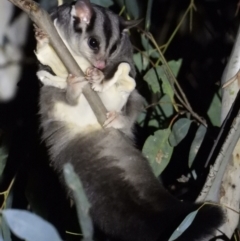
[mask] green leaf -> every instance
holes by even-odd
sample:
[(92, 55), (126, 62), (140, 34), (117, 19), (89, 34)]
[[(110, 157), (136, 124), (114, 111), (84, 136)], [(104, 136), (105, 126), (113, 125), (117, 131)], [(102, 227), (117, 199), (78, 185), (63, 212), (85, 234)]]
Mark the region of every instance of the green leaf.
[(147, 68), (149, 64), (149, 60), (143, 55), (140, 52), (135, 54), (134, 53), (133, 58), (134, 62), (137, 68), (140, 73)]
[(180, 59), (176, 61), (175, 60), (169, 61), (168, 64), (173, 73), (175, 77), (177, 77), (180, 70), (180, 68), (182, 65), (182, 59)]
[[(141, 111), (139, 115), (138, 114), (137, 122), (142, 128), (144, 126), (147, 113), (147, 111), (143, 110), (145, 111)], [(148, 103), (146, 99), (144, 99), (144, 104), (143, 102), (144, 106), (148, 106)]]
[(144, 34), (141, 34), (141, 41), (142, 45), (146, 51), (145, 53), (149, 56), (153, 57), (154, 58), (158, 58), (156, 59), (160, 58), (160, 56), (158, 52), (156, 52), (158, 51), (154, 49), (149, 40)]
[[(162, 84), (163, 92), (169, 96), (171, 100), (172, 104), (174, 101), (174, 92), (172, 87), (165, 73), (164, 66), (159, 66), (156, 68), (159, 79), (163, 80), (162, 81)], [(178, 75), (182, 62), (181, 58), (180, 60), (176, 61), (169, 61), (168, 64), (173, 73), (175, 77)]]
[(141, 41), (142, 45), (147, 52), (149, 49), (152, 49), (152, 45), (150, 43), (148, 38), (143, 34), (141, 34)]
[(152, 8), (153, 0), (148, 0), (147, 12), (146, 16), (145, 27), (147, 31), (149, 30), (151, 23), (151, 16)]
[(91, 0), (92, 3), (102, 6), (107, 8), (113, 5), (113, 1), (111, 0)]
[(90, 204), (88, 201), (86, 194), (81, 181), (76, 173), (73, 168), (72, 164), (68, 163), (64, 165), (64, 169), (63, 172), (65, 181), (67, 185), (72, 192), (76, 206), (79, 221), (83, 235), (85, 241), (86, 240), (90, 241), (92, 240), (93, 230), (93, 226), (91, 218), (89, 214)]
[(7, 209), (2, 211), (3, 218), (4, 218), (7, 224), (13, 233), (18, 237), (25, 240), (30, 241), (44, 241), (48, 240), (55, 241), (61, 241), (61, 239), (54, 226), (41, 218), (41, 217), (27, 211), (19, 210), (15, 209)]
[(163, 66), (157, 66), (156, 70), (158, 75), (158, 78), (162, 80), (162, 84), (163, 92), (166, 94), (170, 97), (172, 104), (174, 101), (173, 96), (174, 98), (174, 93), (172, 87), (169, 82), (166, 76), (164, 71)]
[(1, 235), (0, 233), (0, 241), (4, 241)]
[(1, 177), (5, 167), (8, 155), (7, 150), (5, 146), (1, 146), (0, 149), (0, 177)]
[(160, 93), (160, 87), (157, 75), (154, 68), (151, 68), (146, 74), (143, 78), (148, 84), (151, 89), (153, 93)]
[(0, 229), (3, 237), (4, 241), (12, 241), (11, 236), (10, 230), (9, 229), (4, 219), (2, 217), (0, 221), (1, 222)]
[(186, 118), (182, 118), (175, 122), (172, 128), (172, 131), (169, 137), (169, 141), (171, 146), (174, 147), (178, 145), (185, 137), (187, 134), (190, 127), (192, 121)]
[(168, 241), (173, 241), (175, 240), (183, 234), (183, 232), (185, 232), (187, 228), (191, 225), (197, 214), (199, 210), (195, 210), (197, 211), (192, 212), (186, 216), (184, 220), (182, 222), (174, 232), (171, 236)]
[(215, 126), (220, 127), (221, 125), (221, 118), (220, 120), (221, 112), (221, 102), (219, 98), (217, 92), (214, 96), (210, 106), (208, 110), (207, 114), (213, 126)]
[(166, 167), (168, 164), (172, 155), (173, 149), (174, 148), (169, 145), (168, 139), (170, 134), (170, 129), (166, 129), (162, 130), (159, 130), (154, 133), (154, 136), (149, 136), (146, 141), (143, 148), (143, 152), (146, 157), (149, 161), (153, 171), (156, 176), (159, 176)]
[(174, 109), (170, 99), (169, 95), (164, 95), (160, 100), (160, 101), (159, 105), (163, 112), (166, 118), (167, 118), (171, 117), (174, 113)]
[(137, 120), (138, 126), (139, 124), (142, 128), (144, 125), (144, 120), (145, 122), (147, 112), (143, 112), (143, 110), (138, 116)]
[(132, 17), (135, 19), (138, 19), (140, 16), (140, 12), (139, 5), (137, 0), (125, 0), (125, 4), (127, 9), (127, 11), (130, 15)]
[(141, 54), (140, 52), (135, 54), (134, 53), (133, 58), (135, 65), (140, 73), (141, 73), (143, 69), (143, 66)]
[(205, 126), (201, 125), (200, 125), (197, 131), (193, 141), (191, 145), (189, 156), (189, 160), (188, 163), (190, 169), (192, 165), (195, 158), (204, 139), (207, 129)]
[(148, 127), (153, 127), (157, 129), (161, 128), (160, 127), (159, 122), (156, 118), (152, 118), (154, 119), (149, 120), (148, 125)]
[(142, 60), (143, 70), (146, 70), (149, 65), (150, 61), (149, 63), (149, 58), (147, 58), (147, 55), (142, 54), (141, 57), (142, 55)]

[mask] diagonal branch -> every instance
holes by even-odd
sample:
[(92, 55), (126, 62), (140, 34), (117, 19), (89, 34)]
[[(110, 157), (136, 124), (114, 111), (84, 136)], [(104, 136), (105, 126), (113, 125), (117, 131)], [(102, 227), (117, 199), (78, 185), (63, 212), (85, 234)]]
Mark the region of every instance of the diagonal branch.
[[(70, 73), (76, 76), (84, 76), (82, 71), (74, 59), (58, 34), (56, 30), (48, 13), (44, 10), (35, 2), (31, 0), (8, 0), (12, 3), (21, 9), (29, 15), (30, 19), (40, 27), (49, 37), (50, 43), (56, 52), (68, 71)], [(83, 93), (88, 102), (96, 116), (97, 120), (102, 126), (106, 118), (105, 113), (106, 115), (106, 109), (102, 103), (98, 95), (91, 89), (89, 85), (86, 85), (83, 90)]]

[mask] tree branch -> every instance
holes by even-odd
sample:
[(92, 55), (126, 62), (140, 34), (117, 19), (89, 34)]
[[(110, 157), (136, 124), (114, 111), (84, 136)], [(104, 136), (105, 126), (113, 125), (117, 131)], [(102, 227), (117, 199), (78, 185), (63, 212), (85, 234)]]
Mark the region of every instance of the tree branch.
[[(237, 37), (228, 63), (224, 71), (222, 78), (222, 85), (224, 85), (222, 97), (222, 101), (221, 122), (225, 121), (220, 130), (224, 131), (226, 122), (230, 116), (235, 117), (232, 121), (232, 125), (229, 131), (228, 135), (225, 139), (223, 146), (217, 157), (214, 165), (211, 169), (204, 187), (197, 201), (202, 201), (206, 200), (215, 201), (220, 201), (221, 206), (226, 207), (226, 217), (225, 222), (220, 229), (228, 238), (231, 238), (239, 222), (239, 214), (232, 210), (239, 211), (240, 195), (240, 140), (239, 142), (240, 134), (240, 114), (239, 105), (240, 101), (239, 82), (240, 56), (240, 26), (239, 28)], [(215, 142), (219, 142), (219, 137)]]
[[(32, 21), (40, 27), (49, 37), (50, 43), (65, 66), (68, 72), (76, 76), (84, 76), (82, 71), (74, 59), (58, 34), (55, 28), (49, 15), (46, 11), (39, 7), (37, 3), (31, 0), (8, 0), (12, 3), (21, 9), (28, 14)], [(91, 89), (89, 85), (86, 85), (83, 90), (83, 93), (88, 102), (97, 118), (98, 122), (102, 125), (106, 119), (106, 109), (102, 103), (98, 95)]]

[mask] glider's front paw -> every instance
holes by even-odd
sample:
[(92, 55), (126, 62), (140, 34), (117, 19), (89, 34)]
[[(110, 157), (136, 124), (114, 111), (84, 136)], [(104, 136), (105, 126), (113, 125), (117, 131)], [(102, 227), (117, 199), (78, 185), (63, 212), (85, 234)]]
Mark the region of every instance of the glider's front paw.
[(85, 85), (89, 83), (86, 81), (84, 77), (78, 77), (71, 74), (69, 74), (67, 78), (67, 87), (70, 94), (74, 96), (79, 96), (82, 92)]
[(40, 28), (35, 25), (34, 26), (35, 38), (37, 41), (38, 47), (41, 47), (45, 45), (49, 44), (49, 39), (47, 34)]
[(42, 83), (42, 84), (46, 86), (50, 86), (55, 87), (61, 89), (66, 89), (66, 80), (63, 78), (56, 76), (55, 76), (44, 70), (41, 70), (36, 73), (36, 74), (38, 78)]
[(94, 67), (90, 67), (86, 70), (86, 74), (85, 77), (89, 82), (90, 83), (93, 90), (98, 92), (102, 92), (103, 90), (103, 82), (104, 76), (103, 72), (98, 69)]
[(124, 128), (127, 122), (126, 117), (121, 114), (121, 113), (114, 111), (109, 111), (111, 112), (107, 112), (106, 116), (107, 118), (108, 119), (104, 122), (103, 127), (108, 128), (112, 127), (116, 129), (120, 129)]

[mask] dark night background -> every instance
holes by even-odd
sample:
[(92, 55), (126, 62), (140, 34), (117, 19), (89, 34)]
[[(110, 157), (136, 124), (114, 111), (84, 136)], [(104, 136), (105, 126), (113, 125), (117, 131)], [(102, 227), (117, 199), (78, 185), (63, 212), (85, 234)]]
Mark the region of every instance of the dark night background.
[[(55, 225), (63, 237), (66, 226), (73, 232), (79, 232), (78, 226), (73, 218), (75, 211), (71, 209), (56, 175), (49, 165), (46, 148), (40, 137), (42, 132), (39, 127), (38, 100), (40, 85), (35, 75), (38, 65), (33, 52), (35, 44), (33, 29), (31, 24), (27, 43), (24, 48), (25, 57), (23, 63), (23, 72), (18, 85), (18, 91), (16, 96), (10, 103), (0, 103), (0, 139), (8, 148), (8, 159), (0, 184), (0, 192), (6, 190), (15, 175), (16, 179), (13, 190), (13, 201), (12, 208), (26, 209), (30, 203), (33, 210)], [(220, 128), (211, 125), (207, 112), (213, 97), (219, 91), (221, 77), (233, 45), (239, 24), (239, 15), (238, 8), (240, 4), (239, 0), (194, 0), (198, 11), (193, 13), (193, 31), (189, 32), (189, 20), (182, 26), (164, 55), (168, 61), (182, 59), (182, 66), (178, 76), (178, 80), (195, 112), (207, 120), (209, 127), (206, 137), (194, 164), (194, 168), (201, 170)], [(161, 178), (166, 188), (179, 198), (193, 201), (197, 196), (207, 173), (203, 173), (197, 181), (191, 180), (187, 183), (179, 183), (175, 180), (183, 174), (187, 176), (188, 170), (187, 161), (189, 147), (197, 127), (193, 125), (184, 141), (176, 147), (169, 165), (163, 173)], [(160, 45), (164, 44), (169, 38), (189, 4), (190, 0), (155, 0), (153, 4), (152, 17), (152, 24), (150, 30)], [(146, 126), (137, 128), (137, 143), (141, 149), (144, 141), (154, 130)], [(149, 95), (145, 92), (146, 84), (139, 77), (138, 89), (145, 96)], [(142, 11), (142, 17), (146, 8), (144, 1), (139, 1)], [(139, 41), (133, 33), (133, 43), (138, 45)], [(78, 239), (67, 234), (67, 240)], [(15, 17), (19, 14), (20, 10), (15, 9)], [(119, 10), (116, 5), (112, 8)]]

